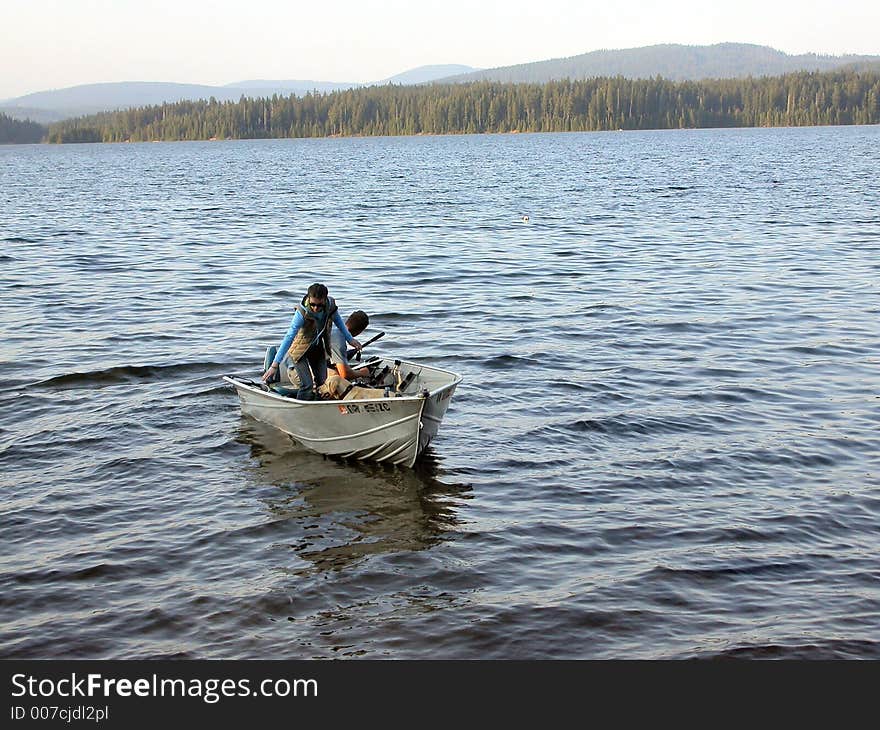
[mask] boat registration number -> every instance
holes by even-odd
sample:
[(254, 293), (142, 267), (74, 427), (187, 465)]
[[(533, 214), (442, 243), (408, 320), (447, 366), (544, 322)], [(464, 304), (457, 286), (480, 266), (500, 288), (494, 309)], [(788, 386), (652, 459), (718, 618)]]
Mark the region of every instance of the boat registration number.
[(366, 413), (387, 412), (391, 412), (391, 405), (386, 403), (368, 403), (364, 404), (352, 404), (340, 405), (338, 406), (340, 413), (344, 415), (358, 413)]

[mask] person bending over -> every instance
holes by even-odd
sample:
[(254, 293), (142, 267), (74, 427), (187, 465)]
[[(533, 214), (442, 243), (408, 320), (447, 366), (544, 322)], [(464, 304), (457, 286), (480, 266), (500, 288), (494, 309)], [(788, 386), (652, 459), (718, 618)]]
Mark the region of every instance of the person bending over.
[(327, 374), (327, 359), (330, 349), (330, 334), (334, 323), (348, 344), (359, 350), (361, 345), (348, 330), (339, 313), (335, 300), (329, 296), (327, 287), (319, 283), (312, 284), (296, 309), (287, 333), (279, 346), (273, 362), (261, 377), (265, 383), (276, 374), (282, 360), (289, 356), (299, 379), (299, 388), (295, 397), (302, 400), (312, 400), (316, 399), (315, 388), (323, 384)]

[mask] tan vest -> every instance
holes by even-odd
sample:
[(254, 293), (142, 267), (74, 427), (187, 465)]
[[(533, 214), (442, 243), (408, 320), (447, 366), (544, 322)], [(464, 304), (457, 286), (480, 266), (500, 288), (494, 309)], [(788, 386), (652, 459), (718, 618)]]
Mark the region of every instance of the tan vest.
[[(308, 294), (295, 309), (304, 317), (304, 323), (293, 340), (287, 354), (293, 362), (298, 362), (305, 354), (314, 340), (317, 332), (317, 320), (306, 305)], [(330, 349), (330, 332), (333, 325), (333, 317), (338, 309), (334, 299), (328, 296), (326, 302), (326, 318), (322, 335), (322, 339), (326, 356), (329, 357)]]

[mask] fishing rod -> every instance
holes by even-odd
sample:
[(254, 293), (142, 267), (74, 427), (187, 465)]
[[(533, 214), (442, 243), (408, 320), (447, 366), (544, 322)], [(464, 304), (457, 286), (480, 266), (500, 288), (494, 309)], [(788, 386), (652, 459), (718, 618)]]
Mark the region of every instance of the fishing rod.
[(362, 344), (360, 350), (354, 349), (348, 350), (346, 354), (347, 358), (351, 359), (353, 356), (358, 363), (361, 359), (361, 352), (363, 348), (372, 343), (376, 341), (385, 335), (385, 331), (381, 331), (373, 337)]

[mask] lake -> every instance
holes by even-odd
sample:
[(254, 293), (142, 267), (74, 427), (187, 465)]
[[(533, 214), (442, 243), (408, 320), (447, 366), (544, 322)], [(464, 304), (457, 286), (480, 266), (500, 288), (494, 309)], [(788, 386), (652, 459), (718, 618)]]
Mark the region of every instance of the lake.
[[(880, 659), (880, 127), (806, 128), (0, 147), (0, 485), (0, 656), (7, 658), (264, 658), (547, 659), (739, 657)], [(363, 308), (385, 337), (366, 351), (453, 369), (464, 377), (437, 438), (414, 470), (323, 459), (271, 428), (243, 416), (223, 373), (260, 373), (265, 346), (281, 341), (297, 301), (314, 280), (326, 283), (344, 313)]]

